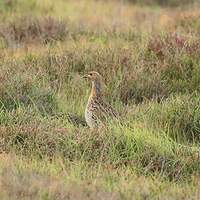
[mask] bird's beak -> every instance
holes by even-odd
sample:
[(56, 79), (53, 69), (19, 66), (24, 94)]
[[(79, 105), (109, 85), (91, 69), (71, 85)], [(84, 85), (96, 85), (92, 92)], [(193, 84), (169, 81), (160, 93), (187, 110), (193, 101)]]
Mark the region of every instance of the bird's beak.
[(89, 76), (88, 75), (84, 75), (83, 78), (89, 78)]

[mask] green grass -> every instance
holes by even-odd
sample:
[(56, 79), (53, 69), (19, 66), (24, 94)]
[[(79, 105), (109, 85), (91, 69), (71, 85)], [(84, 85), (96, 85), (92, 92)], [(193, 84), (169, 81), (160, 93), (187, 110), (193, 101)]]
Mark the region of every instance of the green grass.
[(195, 184), (196, 180), (194, 179), (194, 183), (175, 184), (167, 181), (163, 182), (161, 177), (154, 178), (141, 176), (136, 175), (133, 170), (126, 167), (119, 169), (112, 169), (112, 167), (98, 165), (90, 165), (89, 163), (80, 161), (73, 162), (60, 159), (54, 159), (50, 162), (44, 159), (43, 161), (33, 160), (29, 160), (21, 158), (17, 158), (13, 155), (2, 156), (3, 165), (1, 162), (1, 183), (3, 184), (1, 188), (1, 197), (6, 199), (25, 199), (30, 197), (34, 199), (64, 199), (68, 198), (75, 199), (93, 199), (97, 198), (104, 199), (130, 199), (133, 195), (137, 199), (149, 198), (154, 199), (162, 198), (166, 199), (171, 198), (176, 199), (177, 197), (195, 199), (196, 193)]
[[(200, 33), (198, 20), (200, 15), (198, 4), (194, 7), (174, 8), (170, 10), (158, 5), (163, 5), (161, 1), (155, 1), (157, 6), (143, 6), (126, 2), (116, 1), (103, 2), (94, 0), (66, 1), (62, 0), (56, 3), (50, 0), (36, 1), (13, 0), (0, 3), (1, 21), (0, 28), (0, 150), (1, 154), (0, 165), (0, 199), (130, 199), (134, 197), (138, 199), (197, 199), (200, 165), (199, 155), (200, 117), (199, 95), (200, 73), (200, 49), (199, 40)], [(104, 88), (106, 102), (110, 102), (121, 115), (121, 123), (115, 123), (109, 122), (106, 128), (91, 130), (87, 127), (75, 126), (68, 121), (67, 112), (83, 116), (90, 90), (90, 84), (81, 77), (89, 70), (95, 70), (102, 74), (105, 83)], [(174, 6), (180, 3), (169, 1), (168, 5)]]

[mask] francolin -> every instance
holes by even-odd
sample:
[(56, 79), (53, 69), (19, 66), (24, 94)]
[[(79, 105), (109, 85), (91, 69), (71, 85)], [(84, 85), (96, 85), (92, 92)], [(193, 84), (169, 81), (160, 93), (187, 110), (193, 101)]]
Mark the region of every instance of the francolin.
[(110, 105), (104, 102), (103, 98), (102, 87), (102, 79), (101, 75), (98, 72), (92, 71), (85, 75), (84, 78), (88, 78), (91, 82), (92, 83), (92, 87), (91, 91), (87, 104), (85, 111), (85, 119), (87, 124), (90, 128), (94, 128), (100, 125), (100, 126), (105, 124), (103, 123), (105, 122), (110, 119), (110, 120), (117, 119), (118, 117), (118, 115)]

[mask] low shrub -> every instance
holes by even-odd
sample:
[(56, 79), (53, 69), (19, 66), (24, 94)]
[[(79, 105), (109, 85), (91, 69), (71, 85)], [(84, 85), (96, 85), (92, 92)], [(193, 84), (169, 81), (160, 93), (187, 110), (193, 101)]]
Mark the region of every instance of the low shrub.
[[(194, 151), (190, 148), (188, 149), (174, 142), (167, 136), (161, 135), (146, 129), (140, 129), (135, 127), (134, 130), (129, 128), (125, 125), (121, 127), (110, 125), (106, 130), (89, 130), (85, 128), (76, 129), (70, 126), (65, 119), (47, 118), (40, 118), (38, 114), (33, 113), (32, 120), (29, 120), (30, 113), (26, 111), (23, 112), (19, 109), (14, 112), (1, 113), (1, 118), (5, 118), (1, 123), (0, 131), (2, 140), (1, 139), (0, 151), (9, 152), (15, 151), (15, 153), (19, 153), (26, 156), (33, 155), (40, 158), (46, 157), (51, 158), (59, 155), (65, 159), (72, 161), (78, 160), (82, 160), (85, 162), (96, 163), (101, 162), (115, 167), (124, 166), (134, 167), (138, 172), (143, 174), (160, 173), (165, 177), (169, 179), (174, 179), (178, 180), (189, 176), (197, 170), (199, 170), (197, 166), (198, 160)], [(18, 119), (14, 125), (13, 121), (15, 119), (14, 115)], [(192, 158), (194, 159), (192, 163), (190, 162)], [(190, 171), (189, 169), (195, 169)]]
[(128, 0), (133, 3), (138, 3), (144, 5), (153, 5), (166, 6), (175, 7), (179, 6), (183, 6), (194, 3), (194, 2), (198, 2), (194, 0), (189, 1), (185, 0), (141, 0), (143, 1), (137, 0)]
[(27, 16), (19, 18), (18, 18), (13, 21), (8, 22), (4, 24), (1, 24), (0, 34), (5, 40), (8, 46), (13, 47), (13, 46), (22, 44), (27, 42), (31, 42), (38, 41), (46, 43), (47, 42), (57, 40), (63, 40), (66, 35), (67, 31), (67, 25), (66, 21), (62, 20), (58, 20), (51, 17), (40, 18), (36, 17)]
[(136, 112), (133, 118), (138, 119), (152, 128), (158, 128), (158, 130), (163, 130), (168, 133), (174, 139), (180, 142), (187, 142), (198, 143), (200, 138), (200, 107), (199, 105), (200, 99), (198, 95), (192, 94), (194, 95), (187, 95), (173, 97), (173, 96), (161, 103), (150, 102), (148, 106), (146, 104), (140, 107), (144, 107)]
[(53, 113), (57, 108), (57, 104), (55, 95), (52, 89), (46, 84), (39, 79), (35, 73), (31, 70), (29, 71), (25, 70), (26, 66), (22, 63), (18, 63), (12, 62), (11, 64), (7, 63), (6, 67), (2, 67), (0, 77), (1, 80), (0, 85), (0, 106), (4, 109), (11, 110), (21, 106), (32, 106), (39, 110), (43, 113)]

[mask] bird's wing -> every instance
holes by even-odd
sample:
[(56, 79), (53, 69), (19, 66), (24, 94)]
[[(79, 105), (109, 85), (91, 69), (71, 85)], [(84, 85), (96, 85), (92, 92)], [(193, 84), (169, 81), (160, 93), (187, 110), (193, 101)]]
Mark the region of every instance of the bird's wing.
[(100, 120), (103, 121), (107, 121), (109, 119), (118, 119), (119, 117), (118, 113), (108, 104), (106, 103), (101, 99), (95, 99), (94, 102), (95, 107), (94, 112), (95, 116)]

